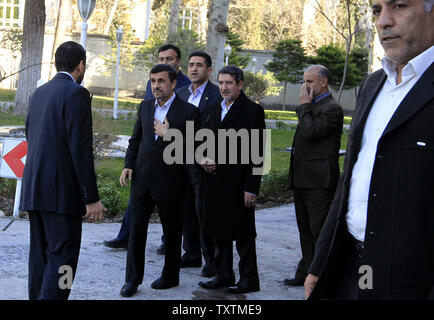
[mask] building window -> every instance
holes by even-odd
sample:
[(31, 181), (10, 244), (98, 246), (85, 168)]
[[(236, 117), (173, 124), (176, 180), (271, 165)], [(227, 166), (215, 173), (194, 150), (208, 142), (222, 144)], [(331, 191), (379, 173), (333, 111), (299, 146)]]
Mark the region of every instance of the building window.
[(19, 27), (21, 26), (20, 17), (20, 5), (19, 0), (0, 0), (0, 27), (7, 28), (14, 28)]

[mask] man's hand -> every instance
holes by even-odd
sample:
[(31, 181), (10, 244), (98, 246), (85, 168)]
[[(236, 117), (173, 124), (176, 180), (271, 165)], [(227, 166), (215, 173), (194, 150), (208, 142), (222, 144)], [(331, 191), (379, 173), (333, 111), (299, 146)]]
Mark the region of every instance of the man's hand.
[(310, 103), (313, 101), (313, 91), (312, 89), (308, 89), (305, 83), (300, 87), (299, 99), (301, 104)]
[(101, 201), (100, 200), (97, 202), (91, 203), (86, 205), (86, 213), (85, 218), (89, 218), (91, 220), (95, 221), (99, 221), (101, 220), (103, 216), (103, 212), (107, 211), (107, 210), (103, 205)]
[(305, 280), (304, 284), (305, 292), (305, 299), (307, 300), (311, 294), (317, 283), (319, 278), (316, 276), (312, 274), (308, 274), (308, 275)]
[(122, 186), (128, 186), (128, 182), (126, 178), (128, 177), (128, 181), (129, 179), (131, 182), (132, 178), (133, 170), (128, 168), (124, 168), (119, 179), (121, 187)]
[(166, 133), (169, 128), (169, 123), (166, 116), (165, 116), (164, 123), (161, 123), (158, 119), (154, 119), (154, 126), (155, 134), (156, 134), (161, 137), (163, 137)]
[(201, 165), (204, 170), (208, 173), (213, 174), (215, 174), (216, 166), (215, 162), (211, 159), (207, 158), (203, 158), (201, 161)]
[(256, 195), (246, 192), (244, 192), (244, 203), (246, 207), (254, 207), (256, 204)]

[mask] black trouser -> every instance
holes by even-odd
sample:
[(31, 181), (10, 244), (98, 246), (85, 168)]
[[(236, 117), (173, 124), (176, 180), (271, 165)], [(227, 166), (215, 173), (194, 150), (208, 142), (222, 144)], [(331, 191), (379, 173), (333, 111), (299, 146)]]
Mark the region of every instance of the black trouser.
[(183, 233), (183, 249), (185, 250), (184, 259), (191, 261), (192, 260), (202, 260), (201, 247), (200, 230), (198, 213), (196, 209), (196, 199), (195, 192), (191, 184), (187, 184), (185, 191), (185, 195), (183, 211), (184, 216)]
[[(250, 239), (236, 240), (236, 246), (237, 252), (240, 258), (239, 263), (240, 280), (237, 282), (241, 285), (259, 289), (259, 278), (257, 264), (255, 238)], [(216, 260), (217, 268), (217, 279), (222, 280), (234, 280), (235, 278), (233, 267), (233, 240), (216, 239), (218, 252)]]
[(144, 272), (144, 263), (148, 224), (155, 205), (157, 205), (165, 239), (165, 261), (162, 276), (166, 281), (174, 281), (179, 279), (179, 274), (180, 266), (183, 216), (178, 202), (156, 202), (148, 193), (144, 195), (133, 196), (131, 203), (131, 227), (128, 245), (126, 272), (126, 282), (138, 285), (142, 283)]
[(336, 293), (334, 299), (339, 300), (357, 300), (359, 297), (359, 281), (361, 276), (359, 273), (359, 269), (361, 265), (361, 260), (364, 248), (363, 249), (364, 243), (354, 239), (350, 234), (348, 237), (350, 242), (349, 246), (349, 250), (343, 262), (344, 264), (341, 279), (338, 281)]
[(67, 272), (72, 269), (72, 279), (74, 279), (79, 257), (82, 229), (82, 217), (79, 215), (72, 215), (34, 211), (29, 211), (30, 231), (29, 270), (28, 287), (30, 300), (40, 299), (49, 300), (67, 300), (70, 293), (70, 286), (66, 285), (63, 289), (59, 284), (59, 280), (65, 279), (61, 284), (68, 284), (67, 278), (70, 278)]
[(298, 265), (295, 277), (296, 279), (304, 281), (308, 273), (309, 268), (314, 256), (315, 245), (321, 231), (323, 225), (328, 213), (330, 205), (333, 199), (334, 191), (329, 189), (294, 189), (294, 202), (298, 228), (299, 229), (302, 257)]
[(189, 177), (190, 182), (186, 188), (186, 191), (184, 209), (183, 248), (185, 251), (185, 257), (183, 258), (190, 260), (201, 259), (201, 249), (205, 262), (205, 266), (208, 270), (206, 271), (215, 271), (215, 265), (214, 257), (215, 253), (215, 242), (213, 237), (204, 233), (202, 225), (202, 218), (203, 212), (201, 195), (200, 190), (200, 177), (201, 173), (196, 170), (198, 169), (190, 166)]

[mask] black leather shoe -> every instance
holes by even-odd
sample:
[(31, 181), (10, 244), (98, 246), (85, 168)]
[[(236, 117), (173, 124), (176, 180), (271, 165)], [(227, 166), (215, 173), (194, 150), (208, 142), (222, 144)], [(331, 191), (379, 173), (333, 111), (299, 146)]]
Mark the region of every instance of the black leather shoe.
[(120, 294), (121, 296), (126, 297), (130, 297), (134, 295), (137, 291), (138, 286), (130, 283), (125, 283), (121, 289)]
[(179, 284), (179, 280), (172, 281), (168, 281), (160, 277), (151, 284), (151, 287), (154, 289), (167, 289), (178, 286)]
[(165, 255), (165, 246), (164, 241), (157, 250), (156, 249), (157, 254), (161, 255)]
[(289, 279), (284, 279), (284, 283), (289, 286), (303, 286), (304, 284), (304, 280), (295, 278), (292, 279), (288, 278)]
[(114, 240), (103, 241), (103, 245), (107, 247), (112, 248), (119, 249), (117, 248), (127, 249), (128, 247), (128, 241), (116, 239), (112, 239)]
[(233, 286), (235, 281), (233, 280), (227, 280), (229, 279), (222, 280), (215, 278), (211, 280), (206, 282), (199, 282), (199, 285), (204, 288), (209, 289), (220, 289), (218, 288)]
[(240, 294), (252, 292), (256, 292), (260, 290), (259, 285), (257, 286), (247, 286), (239, 284), (235, 284), (237, 285), (229, 287), (227, 289), (227, 293)]
[(211, 269), (213, 268), (211, 268), (207, 265), (205, 265), (201, 271), (200, 276), (202, 277), (206, 277), (210, 278), (215, 276), (216, 274), (216, 272)]
[(195, 267), (201, 267), (202, 265), (202, 260), (201, 258), (192, 260), (187, 258), (187, 259), (183, 256), (181, 259), (181, 263), (180, 267), (182, 268)]

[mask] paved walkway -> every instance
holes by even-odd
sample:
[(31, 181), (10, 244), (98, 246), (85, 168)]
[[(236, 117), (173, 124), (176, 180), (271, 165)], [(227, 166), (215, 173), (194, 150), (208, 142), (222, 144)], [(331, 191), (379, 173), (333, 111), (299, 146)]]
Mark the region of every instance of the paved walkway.
[[(304, 299), (304, 287), (288, 287), (283, 284), (283, 279), (293, 275), (300, 257), (298, 233), (293, 204), (274, 208), (260, 210), (256, 211), (257, 231), (257, 248), (258, 264), (261, 286), (261, 291), (253, 293), (234, 295), (225, 294), (224, 289), (212, 290), (207, 290), (198, 286), (198, 281), (208, 280), (199, 276), (201, 268), (186, 268), (181, 270), (179, 286), (168, 290), (154, 290), (149, 285), (160, 275), (163, 264), (163, 256), (157, 255), (156, 250), (160, 244), (161, 224), (150, 224), (149, 229), (146, 256), (144, 283), (140, 286), (137, 294), (130, 299), (143, 300), (299, 300)], [(84, 223), (82, 243), (77, 273), (70, 297), (71, 300), (108, 300), (125, 299), (118, 294), (124, 281), (126, 258), (126, 251), (110, 249), (102, 245), (103, 240), (111, 239), (118, 233), (120, 223)], [(29, 243), (29, 222), (25, 220), (12, 220), (8, 217), (2, 217), (0, 221), (0, 300), (27, 299), (27, 270)], [(238, 255), (234, 253), (234, 269), (238, 280)]]

